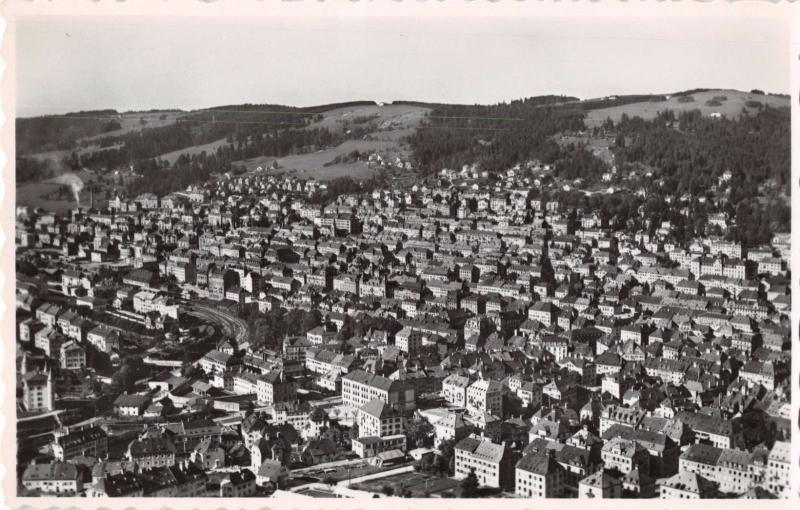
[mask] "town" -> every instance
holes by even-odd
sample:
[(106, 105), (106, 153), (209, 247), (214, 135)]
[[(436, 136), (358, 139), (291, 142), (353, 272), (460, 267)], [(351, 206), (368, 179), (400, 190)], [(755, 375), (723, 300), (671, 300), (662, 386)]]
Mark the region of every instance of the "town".
[[(671, 221), (652, 224), (641, 209), (643, 228), (621, 226), (593, 210), (561, 201), (553, 191), (566, 189), (549, 164), (531, 161), (492, 175), (468, 164), (394, 186), (338, 195), (326, 203), (315, 199), (329, 187), (325, 181), (261, 169), (239, 175), (230, 173), (160, 196), (149, 194), (79, 205), (64, 215), (22, 205), (16, 210), (17, 274), (18, 486), (19, 495), (241, 497), (775, 498), (788, 498), (791, 462), (789, 233), (776, 233), (768, 244), (747, 247), (724, 236), (733, 225), (721, 207), (707, 218), (713, 233), (678, 243)], [(675, 210), (689, 216), (687, 196), (665, 197)]]

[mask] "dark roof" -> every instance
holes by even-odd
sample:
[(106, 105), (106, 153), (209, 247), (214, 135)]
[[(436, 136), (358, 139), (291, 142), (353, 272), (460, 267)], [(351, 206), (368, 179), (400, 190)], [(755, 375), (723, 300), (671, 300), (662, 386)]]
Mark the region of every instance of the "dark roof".
[(106, 432), (98, 426), (96, 426), (73, 431), (72, 431), (66, 435), (56, 438), (56, 443), (64, 448), (68, 448), (75, 445), (84, 444), (88, 442), (106, 438), (107, 436)]
[(124, 394), (117, 397), (114, 402), (114, 405), (118, 407), (142, 407), (150, 403), (150, 397), (144, 395), (132, 394)]
[(516, 467), (518, 469), (530, 472), (539, 475), (546, 476), (563, 469), (558, 462), (547, 453), (531, 453), (524, 456), (517, 462)]
[(131, 443), (130, 447), (131, 457), (142, 457), (154, 455), (174, 454), (176, 450), (174, 445), (170, 440), (163, 438), (147, 438), (135, 440)]
[(78, 476), (78, 470), (76, 465), (70, 463), (60, 462), (54, 462), (45, 464), (32, 464), (27, 466), (23, 474), (23, 480), (28, 481), (51, 480), (77, 480)]

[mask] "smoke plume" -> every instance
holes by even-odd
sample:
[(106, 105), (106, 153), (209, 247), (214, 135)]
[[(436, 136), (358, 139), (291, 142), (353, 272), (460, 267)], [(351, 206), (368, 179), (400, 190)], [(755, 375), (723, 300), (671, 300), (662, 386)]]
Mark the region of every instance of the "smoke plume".
[(72, 173), (68, 173), (62, 175), (55, 179), (57, 183), (69, 186), (73, 193), (76, 202), (76, 206), (79, 207), (80, 205), (80, 201), (79, 192), (83, 189), (84, 185), (83, 181), (76, 174)]

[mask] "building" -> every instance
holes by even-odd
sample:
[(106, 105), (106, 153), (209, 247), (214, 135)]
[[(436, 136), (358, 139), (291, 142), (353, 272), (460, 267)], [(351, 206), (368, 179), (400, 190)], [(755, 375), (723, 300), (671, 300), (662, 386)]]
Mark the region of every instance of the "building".
[(100, 459), (105, 457), (108, 451), (108, 436), (104, 430), (98, 426), (94, 426), (75, 430), (62, 429), (54, 433), (54, 439), (51, 445), (54, 458), (59, 461), (66, 461), (78, 456), (87, 456)]
[(369, 373), (361, 369), (350, 372), (342, 377), (342, 400), (344, 404), (357, 408), (376, 398), (400, 410), (413, 410), (416, 406), (414, 387), (405, 381), (395, 380)]
[(767, 463), (765, 486), (770, 492), (781, 497), (786, 497), (790, 491), (791, 483), (791, 443), (782, 441), (776, 441), (768, 456)]
[(466, 408), (467, 404), (467, 390), (471, 383), (469, 377), (453, 374), (447, 376), (442, 382), (442, 395), (448, 403), (457, 406)]
[(256, 389), (258, 397), (258, 401), (266, 404), (270, 404), (295, 400), (297, 387), (296, 383), (285, 376), (283, 370), (273, 370), (268, 373), (257, 377)]
[(647, 450), (637, 442), (632, 440), (627, 440), (620, 437), (614, 437), (603, 445), (601, 454), (604, 465), (607, 469), (615, 469), (624, 474), (629, 472), (634, 469), (639, 468), (649, 471), (649, 455)]
[(30, 412), (45, 412), (52, 411), (55, 407), (52, 374), (50, 370), (45, 371), (23, 372), (22, 377), (23, 403), (26, 410)]
[(404, 418), (402, 412), (392, 407), (380, 399), (372, 399), (359, 408), (358, 417), (359, 433), (359, 437), (375, 436), (380, 437), (402, 434), (404, 430)]
[(514, 487), (514, 453), (503, 446), (487, 440), (474, 437), (467, 437), (458, 442), (455, 446), (455, 465), (454, 478), (459, 479), (466, 478), (470, 472), (474, 471), (480, 485), (490, 487), (510, 489)]
[(106, 353), (110, 353), (113, 351), (118, 351), (120, 347), (120, 338), (118, 332), (105, 325), (99, 325), (87, 332), (87, 341), (93, 345), (98, 351)]
[(660, 499), (708, 499), (717, 497), (717, 485), (700, 475), (689, 472), (680, 472), (667, 479), (663, 480), (659, 483)]
[(127, 458), (129, 461), (136, 462), (140, 469), (148, 469), (156, 467), (165, 467), (174, 466), (176, 462), (176, 448), (172, 441), (168, 439), (159, 437), (149, 437), (141, 439), (136, 439), (128, 445)]
[(115, 412), (121, 417), (141, 417), (144, 413), (145, 409), (150, 405), (151, 401), (150, 397), (145, 395), (131, 394), (122, 394), (114, 402)]
[(68, 370), (83, 370), (86, 366), (86, 352), (84, 348), (76, 342), (71, 340), (61, 345), (59, 351), (61, 368)]
[(466, 407), (468, 412), (473, 415), (479, 415), (484, 413), (488, 413), (502, 418), (503, 410), (503, 404), (502, 400), (503, 388), (502, 384), (497, 381), (485, 379), (479, 379), (470, 385), (467, 389), (466, 395), (467, 403)]
[(33, 464), (29, 464), (25, 469), (22, 475), (22, 486), (28, 491), (39, 493), (46, 495), (73, 496), (78, 494), (82, 487), (81, 477), (77, 465), (64, 462), (51, 462), (53, 463)]
[(599, 499), (622, 498), (623, 494), (623, 480), (603, 468), (581, 479), (578, 486), (578, 495), (579, 499)]
[(406, 327), (397, 333), (395, 337), (395, 344), (399, 350), (408, 354), (409, 358), (416, 358), (422, 345), (422, 336), (420, 331)]
[(555, 498), (560, 497), (564, 494), (567, 478), (567, 471), (555, 458), (555, 453), (552, 449), (544, 453), (530, 453), (525, 455), (516, 463), (515, 474), (515, 492), (518, 496), (530, 498)]

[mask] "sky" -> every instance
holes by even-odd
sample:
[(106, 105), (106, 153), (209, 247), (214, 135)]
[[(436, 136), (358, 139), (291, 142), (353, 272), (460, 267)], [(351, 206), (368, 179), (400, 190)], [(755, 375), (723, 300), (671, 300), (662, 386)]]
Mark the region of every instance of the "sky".
[(246, 103), (264, 103), (309, 106), (354, 100), (409, 100), (457, 103), (492, 103), (545, 94), (563, 94), (586, 98), (638, 93), (667, 93), (696, 88), (761, 89), (769, 92), (790, 93), (789, 21), (776, 18), (736, 19), (656, 18), (373, 18), (239, 18), (216, 20), (205, 18), (36, 18), (17, 20), (17, 116), (33, 116), (103, 108), (130, 110), (178, 108), (187, 109)]

